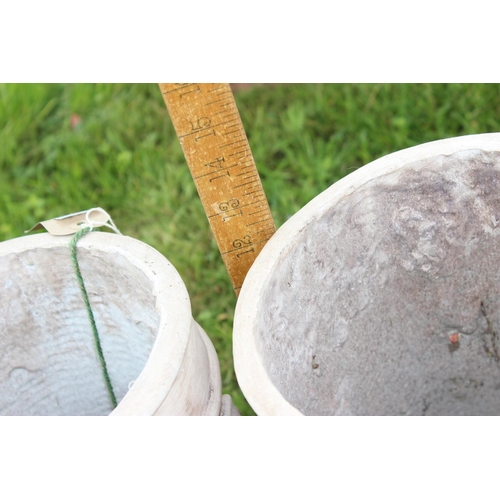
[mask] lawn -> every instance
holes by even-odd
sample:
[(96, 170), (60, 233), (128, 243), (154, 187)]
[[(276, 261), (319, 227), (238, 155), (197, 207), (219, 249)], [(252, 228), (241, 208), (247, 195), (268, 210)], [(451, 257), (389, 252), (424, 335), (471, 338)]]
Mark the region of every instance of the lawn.
[[(0, 84), (0, 241), (21, 236), (38, 221), (96, 206), (107, 210), (122, 233), (146, 242), (167, 257), (181, 274), (191, 296), (193, 315), (210, 337), (219, 355), (224, 393), (230, 393), (243, 415), (254, 414), (238, 388), (233, 368), (231, 333), (236, 300), (157, 84)], [(500, 131), (500, 84), (279, 84), (236, 91), (235, 97), (274, 218), (278, 227), (324, 189), (357, 168), (386, 154), (425, 142), (456, 136)]]

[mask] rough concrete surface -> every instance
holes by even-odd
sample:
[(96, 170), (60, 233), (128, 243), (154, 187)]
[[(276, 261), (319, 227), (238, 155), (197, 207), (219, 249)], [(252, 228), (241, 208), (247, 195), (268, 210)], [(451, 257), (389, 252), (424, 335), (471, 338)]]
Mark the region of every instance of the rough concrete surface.
[(288, 401), (306, 415), (500, 415), (500, 153), (470, 150), (411, 163), (396, 171), (369, 181), (308, 225), (277, 267), (261, 300), (257, 344), (272, 381)]

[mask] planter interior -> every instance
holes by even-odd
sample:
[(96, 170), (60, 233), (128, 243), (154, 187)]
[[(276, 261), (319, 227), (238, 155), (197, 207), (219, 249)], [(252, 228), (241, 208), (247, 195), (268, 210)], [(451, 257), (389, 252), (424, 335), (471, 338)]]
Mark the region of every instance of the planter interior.
[[(0, 289), (2, 293), (0, 304), (0, 413), (6, 415), (108, 415), (113, 410), (103, 377), (87, 314), (71, 262), (67, 239), (44, 234), (21, 238), (0, 244)], [(192, 320), (187, 292), (179, 276), (168, 261), (148, 246), (130, 238), (104, 233), (92, 233), (79, 240), (78, 258), (96, 321), (108, 370), (119, 405), (114, 412), (120, 414), (154, 414), (161, 407), (177, 377), (177, 372), (187, 372), (186, 365), (182, 363), (189, 346), (198, 345), (203, 351), (202, 368), (211, 364), (198, 328)], [(214, 374), (202, 373), (206, 385), (213, 384)], [(190, 409), (178, 410), (180, 414), (199, 411), (194, 407)], [(190, 399), (181, 393), (177, 399)], [(217, 382), (211, 392), (217, 392)]]
[(485, 145), (480, 138), (455, 139), (413, 148), (402, 154), (395, 154), (361, 169), (331, 188), (280, 229), (259, 257), (242, 290), (235, 317), (235, 369), (245, 395), (258, 414), (351, 415), (500, 415), (500, 175), (499, 134), (490, 134)]

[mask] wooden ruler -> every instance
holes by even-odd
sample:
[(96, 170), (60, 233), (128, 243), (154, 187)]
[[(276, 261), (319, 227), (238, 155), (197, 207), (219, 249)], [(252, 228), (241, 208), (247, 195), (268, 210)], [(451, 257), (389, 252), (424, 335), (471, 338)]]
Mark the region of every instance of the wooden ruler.
[(246, 275), (260, 251), (276, 230), (272, 216), (230, 86), (226, 84), (159, 84), (164, 99), (218, 246), (235, 291), (238, 295)]

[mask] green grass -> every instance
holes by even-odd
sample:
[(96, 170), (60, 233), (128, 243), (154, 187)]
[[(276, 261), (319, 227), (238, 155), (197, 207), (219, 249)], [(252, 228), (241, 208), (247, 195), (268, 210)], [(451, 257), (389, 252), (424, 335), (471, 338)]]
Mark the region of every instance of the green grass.
[[(167, 257), (183, 277), (191, 297), (193, 315), (210, 336), (219, 355), (224, 393), (229, 393), (244, 415), (254, 414), (238, 388), (233, 368), (231, 333), (236, 300), (159, 90), (156, 84), (81, 84), (2, 84), (0, 90), (0, 241), (20, 236), (37, 221), (99, 205), (109, 212), (123, 233), (148, 243)], [(388, 153), (425, 142), (454, 136), (500, 131), (500, 85), (486, 84), (320, 84), (288, 84), (253, 88), (238, 92), (235, 96), (277, 227), (282, 224), (314, 197), (340, 178), (357, 168)], [(72, 114), (81, 117), (81, 123), (72, 129), (70, 122)]]

